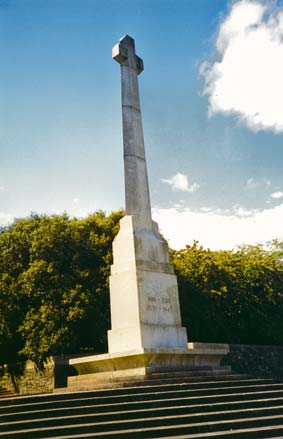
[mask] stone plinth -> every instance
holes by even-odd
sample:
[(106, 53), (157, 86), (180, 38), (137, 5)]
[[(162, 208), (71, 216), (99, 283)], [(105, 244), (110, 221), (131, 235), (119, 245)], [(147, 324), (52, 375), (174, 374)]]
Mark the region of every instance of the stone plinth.
[(108, 333), (109, 353), (126, 352), (136, 349), (157, 349), (162, 348), (187, 349), (187, 340), (186, 329), (181, 324), (177, 282), (173, 269), (169, 262), (168, 245), (159, 232), (157, 224), (153, 223), (152, 229), (140, 228), (138, 220), (135, 216), (127, 215), (120, 222), (120, 230), (113, 243), (113, 253), (114, 263), (111, 268), (110, 287), (110, 303), (112, 328)]
[(227, 367), (221, 367), (220, 363), (222, 359), (229, 351), (228, 345), (224, 344), (189, 343), (186, 349), (153, 349), (147, 348), (118, 353), (112, 353), (83, 357), (70, 360), (70, 364), (76, 369), (79, 375), (68, 378), (68, 386), (69, 390), (76, 389), (95, 388), (96, 385), (104, 383), (113, 383), (121, 381), (129, 381), (146, 380), (151, 374), (194, 370), (209, 371), (213, 374), (222, 373), (231, 368)]

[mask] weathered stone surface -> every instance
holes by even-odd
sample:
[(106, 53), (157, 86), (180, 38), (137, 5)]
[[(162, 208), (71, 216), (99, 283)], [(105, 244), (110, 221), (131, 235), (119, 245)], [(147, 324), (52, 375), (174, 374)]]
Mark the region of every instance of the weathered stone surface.
[(111, 269), (110, 286), (111, 314), (112, 330), (108, 332), (109, 353), (118, 352), (141, 348), (187, 348), (187, 341), (186, 330), (181, 325), (177, 281), (169, 261), (168, 247), (166, 242), (159, 233), (157, 225), (151, 230), (140, 229), (135, 216), (125, 216), (120, 223), (120, 231), (114, 240), (113, 247), (114, 264)]
[(40, 371), (32, 361), (25, 362), (27, 363), (10, 366), (10, 367), (4, 365), (0, 379), (0, 384), (8, 390), (15, 393), (22, 395), (36, 394), (53, 392), (54, 388), (54, 362), (53, 358), (49, 358), (46, 363), (43, 369)]
[(127, 215), (133, 215), (138, 216), (140, 227), (151, 230), (152, 228), (151, 210), (147, 171), (141, 115), (137, 73), (141, 72), (143, 68), (143, 62), (135, 53), (135, 44), (132, 38), (127, 35), (121, 39), (120, 43), (113, 48), (112, 57), (121, 64), (122, 113), (123, 133), (124, 157), (125, 189), (125, 209)]
[(221, 371), (230, 370), (228, 366), (221, 368), (220, 363), (222, 359), (229, 351), (228, 345), (222, 344), (217, 345), (201, 343), (196, 347), (192, 346), (187, 349), (152, 349), (148, 348), (132, 350), (125, 352), (119, 352), (78, 358), (70, 360), (70, 364), (78, 371), (79, 376), (68, 377), (68, 387), (73, 385), (77, 386), (79, 382), (84, 383), (89, 382), (90, 386), (98, 383), (125, 380), (146, 379), (146, 377), (154, 373), (200, 369)]

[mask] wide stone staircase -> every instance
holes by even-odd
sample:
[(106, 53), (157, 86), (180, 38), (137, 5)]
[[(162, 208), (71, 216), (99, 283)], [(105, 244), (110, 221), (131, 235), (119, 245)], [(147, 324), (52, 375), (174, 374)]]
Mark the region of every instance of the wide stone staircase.
[(22, 397), (8, 397), (0, 400), (0, 438), (10, 439), (57, 438), (63, 439), (88, 438), (116, 439), (143, 438), (183, 439), (188, 438), (258, 438), (283, 437), (283, 384), (269, 379), (258, 379), (244, 375), (238, 375), (227, 371), (218, 372), (202, 371), (180, 372), (172, 374), (154, 374), (145, 382), (117, 383), (111, 388), (102, 388), (90, 391), (68, 392)]

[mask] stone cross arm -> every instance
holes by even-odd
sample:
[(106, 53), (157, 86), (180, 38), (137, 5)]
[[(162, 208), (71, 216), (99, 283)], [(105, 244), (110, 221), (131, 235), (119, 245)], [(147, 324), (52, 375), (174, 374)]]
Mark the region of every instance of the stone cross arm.
[(113, 47), (112, 52), (112, 58), (120, 64), (122, 65), (126, 65), (136, 70), (138, 76), (144, 69), (143, 60), (135, 54), (135, 45), (134, 41), (130, 36), (126, 35), (120, 39), (120, 42)]

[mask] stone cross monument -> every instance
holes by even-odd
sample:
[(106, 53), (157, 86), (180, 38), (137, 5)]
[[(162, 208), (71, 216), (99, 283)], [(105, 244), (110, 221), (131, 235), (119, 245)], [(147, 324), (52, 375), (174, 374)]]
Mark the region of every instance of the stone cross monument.
[(159, 232), (157, 224), (152, 220), (141, 116), (137, 76), (143, 71), (143, 61), (136, 55), (134, 40), (126, 34), (113, 49), (112, 56), (121, 66), (122, 105), (126, 215), (120, 220), (120, 230), (113, 242), (113, 264), (111, 268), (110, 287), (111, 328), (108, 332), (109, 353), (71, 359), (70, 364), (75, 367), (79, 375), (68, 378), (68, 388), (80, 390), (94, 388), (101, 382), (108, 382), (142, 379), (155, 372), (172, 372), (189, 368), (202, 368), (218, 370), (221, 358), (227, 353), (227, 345), (209, 345), (201, 343), (187, 343), (186, 329), (181, 326), (177, 281), (169, 261), (168, 245)]
[(187, 341), (186, 330), (181, 325), (177, 283), (172, 267), (169, 262), (169, 254), (167, 244), (159, 232), (157, 224), (152, 221), (143, 135), (137, 75), (143, 71), (143, 61), (136, 55), (134, 40), (128, 36), (124, 36), (113, 49), (112, 56), (121, 66), (122, 108), (125, 186), (126, 202), (126, 215), (120, 223), (120, 231), (113, 243), (113, 251), (114, 263), (112, 267), (110, 282), (111, 312), (112, 330), (108, 332), (109, 352), (126, 351), (138, 348), (187, 348)]

